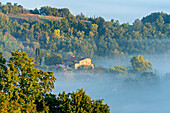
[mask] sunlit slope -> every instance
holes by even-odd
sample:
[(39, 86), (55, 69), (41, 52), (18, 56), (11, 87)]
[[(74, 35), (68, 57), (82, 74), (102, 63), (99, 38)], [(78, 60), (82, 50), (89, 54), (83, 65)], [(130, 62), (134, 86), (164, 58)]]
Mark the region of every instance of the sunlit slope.
[(53, 16), (49, 16), (34, 14), (6, 14), (11, 20), (15, 21), (15, 20), (19, 22), (21, 22), (25, 20), (32, 20), (42, 22), (46, 22), (50, 20), (55, 21), (56, 20), (60, 20), (64, 18), (62, 17)]

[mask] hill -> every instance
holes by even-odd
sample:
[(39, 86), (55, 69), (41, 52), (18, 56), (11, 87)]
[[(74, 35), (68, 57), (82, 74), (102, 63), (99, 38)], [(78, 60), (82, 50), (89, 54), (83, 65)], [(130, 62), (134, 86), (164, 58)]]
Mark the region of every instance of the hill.
[[(28, 10), (23, 8), (23, 6), (15, 4), (8, 3), (5, 5), (0, 4), (0, 27), (1, 39), (5, 39), (2, 37), (14, 37), (17, 41), (23, 43), (19, 45), (23, 48), (27, 50), (26, 51), (31, 53), (37, 49), (35, 48), (40, 48), (42, 52), (42, 56), (45, 56), (46, 53), (52, 54), (53, 53), (57, 53), (62, 54), (63, 57), (68, 57), (73, 55), (86, 57), (112, 57), (121, 55), (134, 54), (159, 54), (166, 53), (170, 50), (169, 41), (164, 40), (169, 40), (170, 36), (170, 31), (169, 14), (163, 13), (153, 13), (145, 17), (141, 20), (137, 19), (134, 21), (133, 25), (126, 23), (120, 24), (118, 20), (105, 21), (105, 19), (101, 17), (93, 18), (87, 18), (82, 14), (74, 16), (67, 8), (60, 9), (47, 6), (41, 7), (40, 9)], [(5, 40), (2, 41), (2, 51), (6, 51), (9, 43), (5, 44)]]
[(145, 17), (143, 17), (141, 21), (144, 23), (148, 23), (146, 22), (151, 23), (158, 21), (156, 20), (160, 18), (160, 17), (163, 18), (163, 19), (165, 23), (170, 23), (170, 15), (162, 12), (154, 12), (156, 13), (151, 13), (151, 14)]

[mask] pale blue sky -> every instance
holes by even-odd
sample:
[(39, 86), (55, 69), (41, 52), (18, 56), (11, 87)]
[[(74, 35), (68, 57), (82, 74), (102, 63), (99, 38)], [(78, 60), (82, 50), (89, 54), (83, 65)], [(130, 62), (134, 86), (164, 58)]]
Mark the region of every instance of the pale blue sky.
[(50, 6), (58, 8), (69, 8), (72, 13), (72, 14), (77, 15), (75, 14), (80, 14), (81, 12), (86, 16), (90, 17), (91, 15), (93, 18), (94, 14), (96, 17), (100, 16), (104, 18), (105, 20), (109, 20), (110, 21), (113, 17), (113, 19), (118, 20), (122, 23), (128, 22), (133, 23), (135, 19), (139, 18), (140, 19), (145, 16), (153, 12), (160, 12), (162, 11), (169, 14), (170, 12), (170, 0), (4, 0), (0, 0), (3, 3), (10, 2), (15, 3), (15, 2), (24, 6), (24, 8), (31, 9), (35, 8), (39, 8), (42, 6)]

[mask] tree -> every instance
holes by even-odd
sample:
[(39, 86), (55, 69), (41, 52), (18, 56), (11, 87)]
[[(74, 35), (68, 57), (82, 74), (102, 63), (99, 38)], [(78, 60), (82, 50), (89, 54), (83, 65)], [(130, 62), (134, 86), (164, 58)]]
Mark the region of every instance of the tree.
[(30, 10), (30, 13), (35, 14), (39, 14), (39, 11), (36, 7), (34, 10)]
[(135, 71), (140, 72), (144, 72), (148, 70), (152, 70), (152, 63), (150, 62), (147, 61), (149, 60), (144, 60), (142, 55), (137, 55), (139, 56), (133, 57), (131, 58), (131, 62), (130, 60), (132, 66)]
[(86, 32), (82, 31), (79, 31), (78, 30), (77, 35), (80, 39), (81, 36), (83, 38), (84, 37), (84, 33)]
[(59, 38), (60, 36), (60, 30), (59, 29), (55, 29), (53, 35), (54, 38), (57, 38), (55, 37)]
[(62, 64), (63, 62), (63, 60), (61, 55), (56, 53), (51, 54), (51, 55), (47, 53), (45, 57), (45, 64), (49, 66), (51, 65)]
[(66, 94), (64, 91), (63, 93), (59, 93), (58, 97), (56, 99), (56, 96), (51, 94), (46, 95), (45, 98), (48, 106), (49, 104), (50, 112), (53, 113), (85, 113), (110, 113), (110, 110), (108, 105), (107, 104), (103, 104), (103, 100), (91, 100), (91, 96), (90, 98), (83, 89), (79, 89), (75, 92), (70, 93)]
[(48, 112), (48, 108), (45, 104), (44, 100), (43, 95), (51, 91), (54, 87), (54, 83), (56, 79), (53, 75), (53, 73), (48, 71), (44, 71), (35, 68), (34, 60), (32, 57), (28, 57), (28, 54), (25, 52), (20, 52), (16, 51), (12, 51), (12, 57), (8, 60), (2, 57), (2, 54), (0, 54), (0, 104), (0, 112), (37, 112), (37, 108), (36, 101), (41, 102), (43, 106), (41, 110), (46, 111)]
[(92, 24), (91, 27), (91, 31), (89, 33), (90, 36), (93, 37), (97, 37), (98, 33), (97, 31), (98, 27), (98, 25), (96, 24)]
[(162, 16), (159, 16), (155, 23), (157, 29), (161, 32), (163, 31), (164, 25), (164, 20)]
[(41, 52), (40, 48), (36, 48), (36, 53), (35, 57), (36, 61), (36, 64), (39, 65), (41, 64)]
[(136, 31), (140, 31), (142, 26), (142, 22), (138, 19), (136, 19), (133, 24), (133, 29)]

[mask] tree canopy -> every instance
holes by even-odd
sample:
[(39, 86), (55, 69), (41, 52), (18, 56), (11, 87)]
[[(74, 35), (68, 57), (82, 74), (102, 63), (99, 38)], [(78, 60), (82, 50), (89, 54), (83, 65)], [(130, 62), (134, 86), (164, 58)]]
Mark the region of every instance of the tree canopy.
[(142, 72), (150, 70), (152, 70), (152, 63), (147, 60), (144, 60), (142, 55), (138, 55), (138, 56), (135, 57), (135, 56), (131, 58), (131, 60), (130, 61), (132, 66), (134, 70), (138, 72)]
[(109, 68), (109, 72), (121, 75), (126, 75), (128, 72), (128, 68), (125, 67), (121, 65), (117, 65), (119, 66), (114, 66)]
[[(85, 17), (82, 13), (76, 16), (72, 15), (69, 9), (65, 8), (61, 9), (55, 8), (48, 6), (41, 7), (40, 9), (30, 10), (26, 10), (22, 6), (15, 4), (8, 3), (4, 5), (2, 3), (0, 6), (0, 45), (1, 43), (0, 49), (1, 53), (5, 51), (10, 52), (10, 49), (20, 49), (26, 51), (32, 55), (30, 56), (36, 57), (35, 49), (39, 47), (42, 52), (41, 57), (45, 57), (46, 53), (54, 53), (61, 54), (64, 58), (72, 54), (77, 56), (90, 57), (111, 57), (120, 55), (137, 54), (158, 54), (167, 53), (170, 48), (169, 39), (170, 35), (169, 14), (163, 13), (153, 13), (147, 16), (142, 19), (136, 19), (133, 24), (126, 23), (120, 24), (118, 20), (111, 19), (111, 21), (107, 21), (101, 17), (89, 18)], [(18, 8), (28, 11), (28, 13), (18, 12)]]
[(83, 89), (79, 89), (75, 92), (69, 93), (66, 94), (65, 92), (61, 93), (60, 92), (57, 98), (56, 97), (56, 96), (51, 94), (47, 95), (46, 96), (47, 106), (48, 104), (50, 108), (50, 112), (52, 113), (56, 112), (54, 113), (110, 113), (110, 110), (108, 105), (107, 104), (103, 104), (103, 100), (92, 100), (91, 97), (89, 97)]
[(1, 99), (0, 106), (0, 111), (3, 112), (37, 112), (36, 107), (35, 101), (38, 99), (39, 103), (40, 101), (42, 102), (44, 107), (44, 111), (48, 111), (48, 107), (46, 106), (45, 108), (45, 102), (43, 98), (43, 95), (51, 91), (54, 87), (54, 82), (56, 79), (53, 75), (53, 73), (48, 71), (43, 71), (39, 69), (34, 68), (35, 64), (34, 65), (34, 60), (32, 57), (28, 57), (28, 54), (25, 52), (12, 51), (12, 57), (8, 60), (2, 57), (2, 54), (0, 54), (0, 95)]

